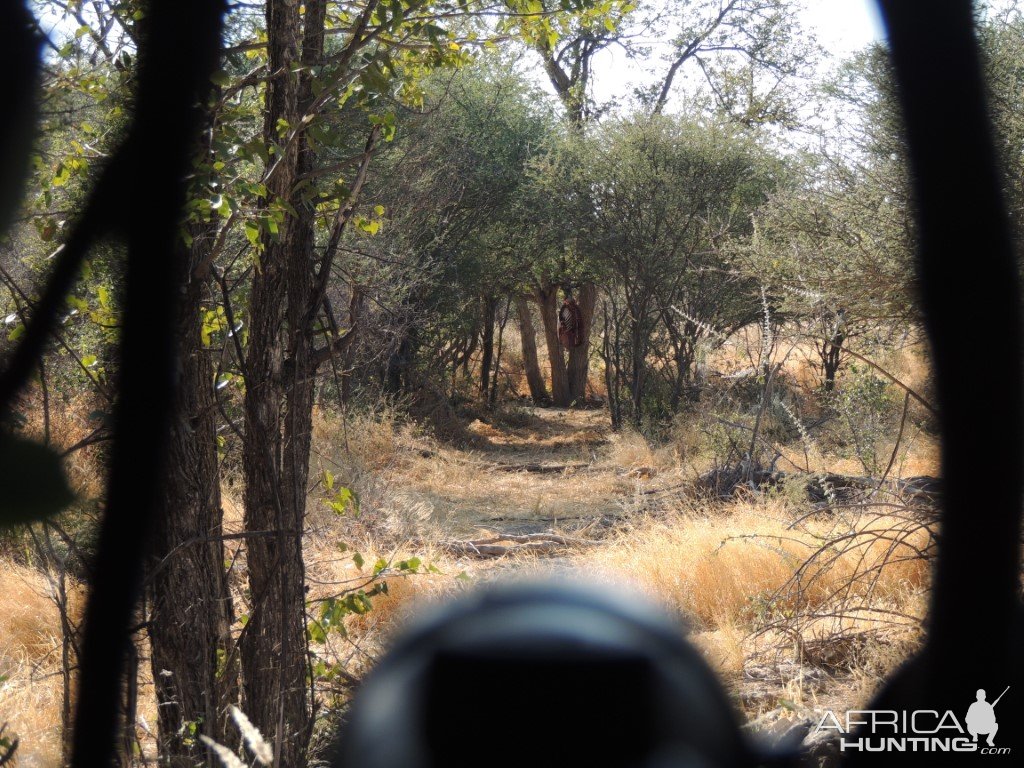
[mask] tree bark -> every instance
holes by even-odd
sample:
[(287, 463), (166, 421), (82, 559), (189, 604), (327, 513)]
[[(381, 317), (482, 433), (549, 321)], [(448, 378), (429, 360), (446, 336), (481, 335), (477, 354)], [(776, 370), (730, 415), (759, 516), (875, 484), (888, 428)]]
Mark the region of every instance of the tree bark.
[[(207, 750), (195, 736), (203, 734), (221, 743), (226, 740), (225, 709), (237, 696), (237, 666), (231, 648), (232, 603), (224, 567), (221, 500), (216, 449), (217, 425), (213, 365), (201, 342), (201, 306), (203, 281), (192, 275), (180, 304), (175, 326), (181, 343), (177, 415), (170, 429), (167, 479), (161, 512), (157, 519), (148, 582), (150, 607), (149, 628), (152, 670), (158, 705), (158, 747), (161, 764), (176, 767), (210, 763)], [(208, 255), (209, 240), (197, 238), (189, 257), (193, 267)]]
[(540, 369), (536, 343), (536, 334), (532, 319), (530, 306), (526, 298), (521, 296), (516, 296), (515, 303), (519, 324), (524, 366), (531, 398), (537, 404), (549, 402), (550, 398)]
[[(279, 237), (264, 234), (261, 268), (253, 278), (245, 408), (246, 429), (243, 454), (246, 484), (245, 513), (247, 531), (275, 531), (275, 536), (251, 538), (248, 550), (249, 581), (252, 605), (242, 657), (245, 700), (250, 718), (265, 736), (273, 735), (276, 766), (304, 766), (313, 723), (309, 657), (306, 632), (305, 575), (302, 549), (316, 371), (331, 355), (344, 353), (353, 341), (362, 291), (355, 285), (350, 310), (353, 329), (316, 349), (315, 321), (323, 306), (332, 267), (344, 229), (352, 217), (381, 133), (379, 125), (371, 129), (347, 199), (341, 200), (322, 256), (316, 257), (315, 200), (303, 195), (295, 184), (314, 170), (316, 155), (307, 138), (307, 114), (316, 101), (313, 78), (324, 52), (326, 0), (306, 0), (301, 60), (297, 62), (301, 6), (293, 0), (271, 0), (267, 7), (271, 71), (282, 74), (269, 84), (264, 129), (264, 140), (276, 143), (279, 121), (296, 127), (278, 148), (278, 164), (267, 180), (268, 202), (280, 200), (295, 213), (279, 229)], [(346, 53), (350, 56), (369, 39), (363, 35), (376, 5), (371, 2), (363, 10)]]
[(582, 344), (569, 350), (567, 372), (570, 402), (579, 405), (585, 402), (588, 379), (590, 340), (596, 303), (597, 292), (596, 286), (592, 283), (586, 283), (581, 286), (576, 300), (582, 316)]
[(504, 336), (510, 312), (510, 301), (506, 298), (501, 320), (498, 325), (497, 344), (493, 368), (491, 386), (488, 401), (488, 405), (492, 406), (496, 405), (499, 394), (499, 378), (501, 366), (504, 343)]
[(484, 298), (484, 313), (482, 333), (482, 351), (479, 389), (481, 397), (484, 402), (489, 402), (489, 396), (490, 377), (494, 354), (494, 337), (497, 309), (497, 297), (489, 296)]
[(618, 344), (617, 320), (614, 302), (609, 307), (609, 302), (605, 300), (603, 310), (603, 320), (604, 324), (601, 354), (604, 365), (604, 373), (611, 424), (613, 431), (621, 430), (621, 407), (619, 402), (618, 381), (618, 371), (616, 359)]
[(536, 295), (536, 299), (540, 307), (544, 327), (551, 374), (552, 398), (554, 405), (567, 408), (572, 402), (569, 387), (569, 380), (562, 348), (558, 336), (558, 286), (552, 286), (546, 289), (539, 289)]
[(826, 327), (829, 331), (827, 337), (816, 345), (821, 359), (824, 382), (824, 389), (827, 393), (835, 390), (836, 375), (842, 363), (843, 345), (846, 339), (845, 312), (841, 310), (833, 317), (827, 319)]
[[(306, 673), (304, 568), (301, 545), (304, 512), (306, 467), (301, 454), (308, 449), (308, 428), (302, 415), (313, 384), (303, 380), (308, 348), (286, 337), (285, 326), (293, 330), (305, 307), (290, 303), (309, 290), (310, 275), (293, 285), (297, 270), (311, 271), (313, 265), (304, 223), (294, 218), (284, 220), (277, 238), (264, 234), (260, 269), (254, 274), (249, 313), (249, 347), (246, 360), (245, 429), (243, 460), (245, 483), (244, 514), (247, 531), (277, 531), (276, 536), (250, 538), (247, 547), (248, 577), (251, 597), (250, 616), (241, 652), (244, 687), (244, 709), (256, 727), (275, 745), (275, 766), (303, 766), (312, 723)], [(280, 200), (293, 205), (293, 190), (304, 149), (299, 137), (279, 140), (278, 123), (299, 126), (301, 98), (299, 55), (302, 26), (298, 1), (269, 0), (266, 9), (270, 70), (264, 119), (264, 141), (277, 148), (276, 163), (266, 179), (269, 203)], [(306, 3), (307, 30), (311, 30), (323, 2)], [(289, 377), (284, 374), (285, 349), (296, 358)]]

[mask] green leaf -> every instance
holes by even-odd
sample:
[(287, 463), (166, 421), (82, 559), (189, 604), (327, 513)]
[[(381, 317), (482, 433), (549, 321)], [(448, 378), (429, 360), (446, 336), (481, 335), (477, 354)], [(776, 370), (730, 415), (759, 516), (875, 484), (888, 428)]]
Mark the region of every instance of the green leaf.
[(332, 498), (325, 500), (329, 508), (339, 515), (343, 515), (351, 511), (354, 517), (359, 517), (359, 495), (347, 487), (339, 487), (336, 495)]
[(388, 563), (385, 559), (381, 557), (375, 563), (373, 569), (373, 575), (376, 576), (383, 571), (388, 567)]
[(343, 604), (348, 611), (360, 615), (362, 615), (372, 610), (372, 603), (369, 598), (363, 590), (359, 590), (356, 594), (350, 594), (344, 598)]
[(247, 239), (252, 245), (256, 245), (259, 243), (261, 230), (259, 224), (253, 221), (247, 221), (244, 226), (244, 232)]
[(325, 643), (326, 639), (326, 633), (320, 623), (315, 621), (309, 623), (307, 628), (309, 639), (312, 643), (319, 644)]
[(357, 568), (361, 570), (365, 562), (363, 556), (358, 552), (354, 552), (352, 559)]
[(3, 468), (0, 478), (0, 527), (9, 527), (13, 525), (38, 521), (55, 515), (71, 504), (75, 497), (67, 481), (60, 458), (53, 450), (40, 444), (10, 434), (0, 434), (0, 464)]
[(397, 564), (397, 568), (402, 571), (413, 573), (417, 572), (422, 563), (421, 559), (415, 556), (413, 557), (402, 561)]
[(217, 195), (210, 199), (211, 208), (215, 211), (223, 218), (228, 218), (231, 213), (231, 206), (229, 198), (223, 195)]

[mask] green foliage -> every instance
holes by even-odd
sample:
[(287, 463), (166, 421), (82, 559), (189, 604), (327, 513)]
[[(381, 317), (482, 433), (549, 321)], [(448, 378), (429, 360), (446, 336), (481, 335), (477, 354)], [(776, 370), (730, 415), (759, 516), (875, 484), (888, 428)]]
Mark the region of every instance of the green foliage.
[(604, 286), (605, 364), (611, 369), (612, 409), (628, 411), (635, 425), (670, 420), (684, 394), (700, 344), (717, 344), (722, 332), (752, 321), (760, 306), (757, 284), (737, 274), (733, 262), (737, 243), (750, 235), (752, 214), (778, 182), (784, 166), (749, 133), (727, 123), (696, 122), (664, 117), (636, 117), (607, 123), (583, 138), (569, 135), (535, 165), (533, 180), (548, 204), (550, 221), (557, 222), (563, 253), (587, 254), (587, 269)]
[(851, 364), (850, 369), (841, 386), (831, 399), (833, 406), (842, 419), (843, 427), (841, 437), (859, 461), (869, 476), (879, 476), (884, 469), (889, 456), (884, 450), (884, 443), (894, 430), (900, 401), (886, 381), (875, 375), (866, 366)]
[[(351, 489), (346, 487), (336, 486), (335, 478), (329, 470), (324, 470), (322, 482), (328, 493), (328, 497), (324, 499), (324, 503), (335, 513), (339, 515), (345, 515), (351, 513), (353, 517), (359, 517), (360, 511), (359, 494)], [(361, 567), (361, 563), (357, 563), (357, 567)]]
[[(401, 318), (416, 317), (416, 365), (428, 371), (446, 370), (478, 331), (484, 307), (483, 297), (507, 293), (521, 283), (531, 255), (522, 240), (527, 231), (519, 208), (528, 162), (540, 152), (556, 121), (543, 96), (527, 80), (513, 72), (508, 59), (489, 54), (454, 74), (429, 78), (423, 82), (427, 111), (422, 117), (408, 122), (405, 132), (383, 151), (365, 200), (381, 224), (372, 242), (361, 243), (360, 250), (375, 258), (392, 262), (387, 291)], [(380, 270), (367, 262), (366, 273)], [(403, 284), (409, 286), (409, 294), (401, 293)]]
[(1014, 214), (1013, 218), (1019, 228), (1024, 206), (1024, 175), (1022, 165), (1024, 154), (1024, 14), (1017, 3), (999, 4), (993, 2), (988, 10), (981, 3), (982, 21), (978, 29), (979, 42), (984, 54), (985, 73), (989, 89), (989, 101), (992, 117), (998, 140), (996, 145), (1001, 157), (1008, 202)]
[[(321, 601), (315, 619), (311, 619), (307, 625), (307, 631), (310, 641), (319, 644), (325, 643), (330, 633), (334, 632), (346, 637), (344, 621), (347, 616), (356, 615), (364, 615), (373, 610), (373, 598), (379, 595), (387, 595), (389, 590), (387, 578), (395, 576), (407, 576), (423, 573), (441, 573), (433, 564), (424, 567), (421, 558), (414, 557), (394, 563), (380, 557), (373, 565), (371, 575), (366, 583), (359, 587)], [(359, 570), (366, 564), (361, 554), (357, 552), (353, 554), (353, 561)], [(325, 664), (317, 676), (322, 677), (330, 674), (329, 667)]]
[(849, 328), (862, 333), (864, 323), (904, 323), (915, 318), (916, 297), (912, 281), (912, 261), (915, 245), (904, 150), (887, 59), (883, 50), (874, 47), (847, 62), (825, 91), (848, 117), (842, 130), (846, 143), (845, 153), (806, 154), (791, 166), (789, 177), (757, 215), (755, 235), (743, 250), (741, 267), (769, 289), (783, 314), (816, 320), (823, 312), (833, 314), (842, 307)]

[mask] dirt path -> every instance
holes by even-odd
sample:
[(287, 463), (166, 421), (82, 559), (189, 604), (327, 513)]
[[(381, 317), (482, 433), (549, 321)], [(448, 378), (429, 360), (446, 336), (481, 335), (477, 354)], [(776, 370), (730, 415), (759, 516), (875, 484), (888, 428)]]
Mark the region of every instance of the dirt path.
[(443, 446), (402, 468), (397, 477), (396, 495), (411, 509), (415, 508), (422, 520), (429, 521), (444, 538), (475, 536), (483, 532), (523, 534), (552, 530), (578, 534), (623, 514), (655, 473), (647, 447), (611, 433), (606, 412), (596, 410), (522, 408), (510, 416), (472, 422), (469, 427), (475, 443), (465, 450)]

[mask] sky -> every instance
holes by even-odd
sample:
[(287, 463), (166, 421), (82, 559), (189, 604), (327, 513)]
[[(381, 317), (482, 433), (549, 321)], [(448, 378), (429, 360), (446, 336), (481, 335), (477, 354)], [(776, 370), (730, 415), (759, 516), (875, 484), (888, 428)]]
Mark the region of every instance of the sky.
[[(884, 33), (874, 0), (804, 0), (803, 22), (817, 37), (820, 44), (836, 58), (842, 58), (862, 49), (872, 41), (884, 39)], [(634, 85), (641, 82), (649, 83), (660, 76), (664, 65), (658, 64), (656, 72), (646, 71), (639, 65), (628, 60), (620, 50), (612, 48), (601, 52), (594, 66), (593, 95), (598, 103), (606, 103), (612, 100), (624, 101), (632, 91)]]
[(860, 49), (872, 41), (882, 39), (884, 34), (875, 3), (871, 0), (809, 0), (804, 16), (805, 23), (816, 30), (820, 42), (829, 50), (838, 55), (848, 54)]

